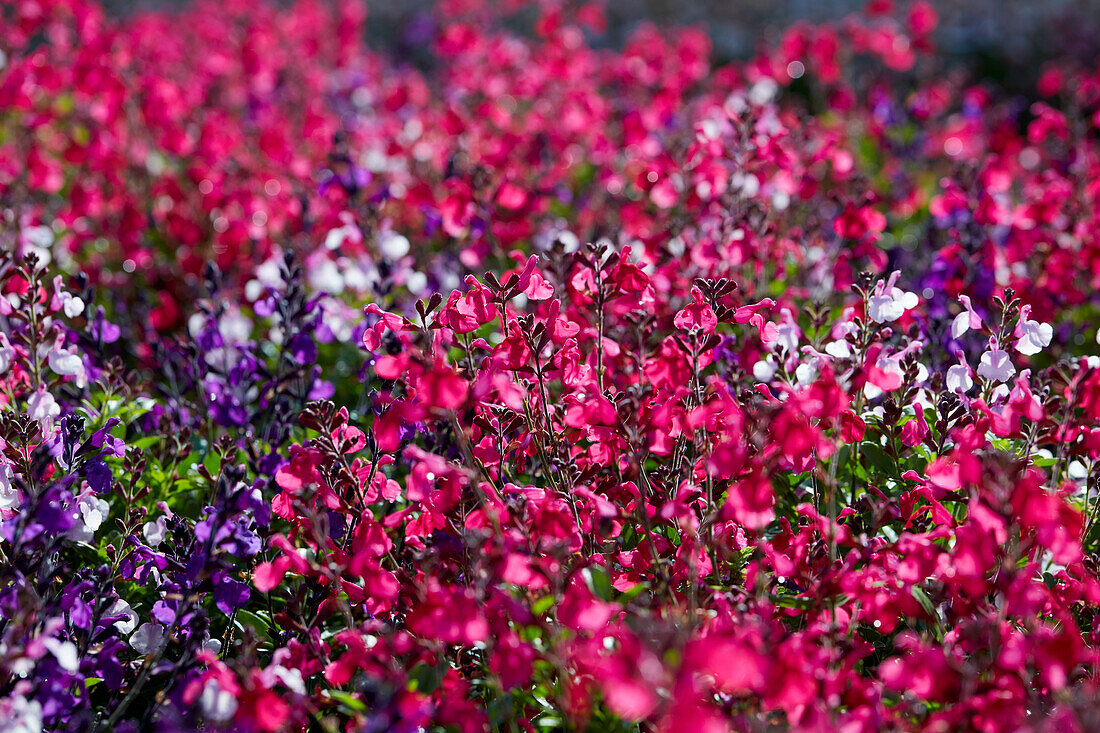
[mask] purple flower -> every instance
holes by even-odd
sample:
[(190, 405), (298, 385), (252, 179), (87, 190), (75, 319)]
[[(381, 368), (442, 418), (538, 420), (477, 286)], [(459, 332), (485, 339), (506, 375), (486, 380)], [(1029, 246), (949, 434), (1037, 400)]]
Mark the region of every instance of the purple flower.
[(106, 463), (99, 459), (95, 459), (88, 462), (85, 467), (86, 476), (89, 486), (97, 493), (105, 493), (110, 489), (112, 480), (112, 474), (110, 469)]
[(217, 608), (228, 615), (248, 602), (250, 594), (249, 585), (224, 577), (216, 586), (214, 596)]
[(118, 326), (106, 321), (103, 307), (99, 306), (96, 310), (96, 315), (90, 326), (93, 339), (104, 344), (108, 344), (113, 343), (119, 339), (121, 331)]

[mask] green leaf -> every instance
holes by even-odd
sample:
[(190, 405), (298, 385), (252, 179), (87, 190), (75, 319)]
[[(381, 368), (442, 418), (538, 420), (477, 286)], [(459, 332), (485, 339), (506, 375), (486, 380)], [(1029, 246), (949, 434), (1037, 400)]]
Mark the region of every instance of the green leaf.
[(352, 694), (341, 690), (328, 689), (321, 691), (323, 695), (338, 702), (343, 706), (355, 712), (362, 712), (367, 710), (366, 704)]
[(537, 600), (533, 603), (531, 609), (534, 616), (541, 616), (547, 612), (554, 604), (555, 600), (554, 596), (546, 596)]
[(499, 696), (490, 701), (486, 709), (491, 725), (494, 730), (499, 730), (504, 723), (515, 719), (514, 703), (511, 696)]
[(649, 588), (648, 583), (643, 582), (635, 585), (631, 588), (620, 595), (618, 600), (624, 605), (627, 605)]
[(929, 616), (935, 619), (937, 616), (936, 610), (931, 600), (923, 590), (918, 586), (913, 586), (911, 591), (913, 596), (918, 602)]
[(270, 630), (272, 624), (268, 620), (259, 614), (246, 610), (242, 609), (237, 611), (237, 620), (238, 624), (245, 624), (255, 629), (266, 638), (271, 639)]
[(932, 601), (921, 587), (914, 585), (911, 590), (913, 596), (932, 620), (933, 627), (938, 638), (942, 637), (942, 633), (939, 615)]
[(779, 595), (769, 594), (769, 599), (778, 606), (803, 610), (809, 610), (813, 604), (813, 599), (800, 596), (790, 595)]
[(131, 442), (131, 445), (142, 450), (146, 450), (160, 441), (161, 437), (156, 435), (152, 435), (137, 439)]
[(865, 442), (861, 444), (861, 450), (866, 457), (874, 467), (889, 476), (893, 476), (897, 470), (893, 460), (887, 455), (883, 448), (871, 442)]
[(773, 594), (769, 594), (769, 599), (778, 606), (803, 610), (808, 610), (820, 605), (836, 608), (842, 606), (848, 602), (847, 596), (843, 594), (833, 597), (817, 599), (799, 595), (789, 594), (791, 595), (783, 594), (779, 595)]
[(203, 464), (213, 477), (219, 475), (220, 465), (220, 457), (215, 451), (211, 451), (204, 457)]
[(444, 662), (433, 667), (426, 664), (419, 664), (411, 671), (408, 686), (409, 691), (418, 691), (424, 694), (429, 695), (437, 689), (441, 683), (448, 667), (448, 663)]
[(591, 566), (582, 571), (591, 589), (596, 596), (604, 601), (614, 601), (616, 593), (610, 581), (606, 572), (602, 567), (596, 566)]

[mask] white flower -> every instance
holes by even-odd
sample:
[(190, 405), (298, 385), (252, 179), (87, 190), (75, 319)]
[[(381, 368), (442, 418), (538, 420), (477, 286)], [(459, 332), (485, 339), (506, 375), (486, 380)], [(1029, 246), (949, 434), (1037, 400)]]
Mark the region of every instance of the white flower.
[(344, 273), (344, 280), (346, 288), (356, 292), (361, 293), (368, 291), (371, 287), (372, 282), (377, 279), (377, 272), (371, 265), (368, 272), (368, 265), (361, 264), (349, 266)]
[(428, 280), (426, 274), (416, 271), (412, 271), (406, 277), (406, 288), (411, 292), (415, 294), (421, 293), (428, 287)]
[(351, 214), (343, 211), (339, 217), (344, 224), (340, 227), (332, 230), (326, 235), (325, 245), (327, 249), (332, 250), (338, 249), (346, 242), (357, 244), (362, 241), (362, 231), (357, 227)]
[(953, 339), (957, 339), (967, 332), (970, 328), (970, 318), (968, 313), (964, 311), (956, 316), (952, 322), (951, 333)]
[(0, 333), (0, 373), (7, 371), (15, 355), (14, 349), (11, 346), (5, 334)]
[(227, 722), (232, 718), (238, 707), (238, 703), (234, 695), (228, 691), (221, 688), (216, 679), (210, 677), (204, 685), (200, 698), (200, 703), (205, 717), (217, 723)]
[(322, 301), (321, 313), (324, 323), (332, 333), (335, 340), (340, 343), (348, 343), (353, 335), (357, 314), (354, 309), (350, 309), (341, 302), (331, 298), (327, 298)]
[(916, 307), (920, 300), (915, 293), (904, 291), (894, 286), (901, 272), (895, 270), (886, 282), (880, 280), (868, 300), (868, 318), (877, 323), (892, 322), (901, 317), (906, 310)]
[(4, 462), (0, 462), (0, 509), (13, 509), (19, 506), (21, 502), (21, 498), (19, 490), (12, 485), (12, 480), (14, 473), (11, 464)]
[(222, 648), (222, 644), (220, 640), (216, 638), (208, 638), (202, 643), (202, 647), (204, 650), (216, 655), (220, 654)]
[(749, 102), (756, 106), (762, 106), (771, 102), (775, 97), (778, 92), (778, 85), (772, 78), (764, 77), (755, 83), (749, 91), (748, 96)]
[(335, 262), (323, 257), (314, 258), (307, 272), (307, 278), (311, 287), (316, 291), (323, 291), (335, 295), (340, 293), (344, 290), (345, 284), (340, 269)]
[(974, 311), (969, 297), (965, 295), (960, 295), (959, 299), (966, 309), (957, 315), (952, 323), (951, 330), (952, 338), (956, 340), (972, 328), (976, 329), (982, 327), (982, 318)]
[(777, 336), (775, 341), (770, 345), (777, 350), (783, 348), (790, 354), (795, 354), (797, 351), (801, 332), (789, 309), (784, 309), (782, 319), (777, 325)]
[(165, 631), (163, 626), (158, 623), (152, 622), (148, 622), (139, 627), (130, 637), (130, 644), (139, 654), (147, 654), (157, 649), (165, 636)]
[(225, 342), (236, 345), (247, 342), (252, 332), (252, 323), (250, 319), (242, 314), (236, 307), (224, 312), (218, 320), (218, 330)]
[(79, 666), (79, 659), (76, 646), (72, 642), (59, 640), (54, 638), (46, 638), (43, 643), (46, 648), (54, 655), (62, 669), (71, 672), (75, 672)]
[(998, 382), (1006, 382), (1015, 374), (1016, 370), (1007, 351), (1001, 350), (995, 339), (990, 341), (990, 349), (982, 354), (977, 372), (979, 376)]
[(123, 635), (130, 634), (136, 627), (138, 619), (137, 614), (133, 611), (131, 606), (123, 599), (118, 598), (106, 612), (106, 616), (110, 617), (114, 616), (125, 615), (125, 618), (114, 622), (114, 625)]
[(60, 407), (50, 393), (40, 386), (38, 390), (30, 395), (27, 400), (27, 415), (33, 419), (44, 422), (49, 421), (60, 414)]
[(753, 375), (756, 380), (760, 382), (768, 382), (773, 378), (778, 366), (773, 358), (770, 354), (766, 359), (756, 362), (753, 368)]
[(63, 376), (75, 376), (79, 387), (84, 380), (85, 376), (85, 369), (82, 358), (74, 352), (55, 348), (48, 353), (47, 361), (50, 367), (56, 374)]
[(1024, 328), (1025, 336), (1019, 339), (1016, 344), (1016, 349), (1021, 353), (1027, 355), (1033, 355), (1040, 352), (1043, 348), (1049, 345), (1053, 335), (1053, 329), (1050, 324), (1028, 321)]
[[(901, 359), (904, 354), (888, 354), (879, 357), (876, 361), (876, 367), (886, 373), (898, 375), (899, 377), (904, 378), (904, 372), (901, 365)], [(884, 394), (884, 390), (869, 380), (864, 384), (863, 393), (869, 399), (875, 399)]]
[(338, 249), (345, 239), (345, 234), (342, 228), (336, 228), (329, 231), (324, 242), (326, 248), (331, 250)]
[(84, 301), (79, 297), (73, 295), (64, 289), (62, 276), (58, 275), (53, 279), (54, 295), (50, 307), (55, 310), (62, 309), (68, 318), (73, 318), (84, 313), (85, 307)]
[[(891, 353), (887, 350), (880, 354), (876, 360), (876, 368), (887, 374), (896, 375), (899, 386), (904, 380), (905, 370), (902, 365), (904, 360), (912, 354), (920, 352), (923, 348), (924, 343), (918, 340), (912, 342), (903, 349), (897, 352)], [(863, 390), (865, 396), (870, 399), (875, 399), (886, 392), (870, 379), (865, 384)], [(928, 371), (926, 367), (918, 362), (917, 384), (923, 383), (927, 379)]]
[(142, 532), (147, 544), (151, 547), (156, 547), (163, 542), (166, 537), (166, 524), (164, 516), (160, 516), (154, 521), (147, 522), (143, 526)]
[(922, 363), (918, 362), (917, 367), (917, 374), (915, 380), (915, 384), (922, 385), (927, 381), (929, 375), (928, 368)]
[(69, 531), (69, 536), (76, 541), (90, 543), (94, 537), (94, 532), (101, 527), (109, 512), (109, 506), (107, 502), (95, 496), (89, 489), (85, 492), (78, 496), (73, 515), (77, 522)]
[(759, 192), (761, 186), (759, 178), (752, 173), (742, 176), (739, 174), (734, 174), (734, 178), (731, 182), (731, 187), (735, 190), (739, 190), (742, 197), (748, 199), (755, 197)]
[(38, 257), (41, 265), (48, 265), (52, 259), (50, 248), (54, 242), (54, 233), (51, 227), (45, 225), (23, 228), (20, 233), (20, 241), (24, 256), (33, 253)]
[(1029, 356), (1039, 353), (1042, 349), (1050, 344), (1053, 334), (1053, 327), (1049, 324), (1029, 319), (1031, 306), (1022, 306), (1021, 315), (1015, 330), (1015, 336), (1017, 336), (1016, 349), (1021, 353)]
[(854, 334), (858, 330), (854, 320), (855, 314), (855, 309), (850, 306), (845, 308), (839, 321), (833, 327), (830, 334), (833, 339), (843, 339)]
[(840, 359), (848, 358), (852, 356), (852, 351), (850, 345), (846, 339), (840, 339), (828, 342), (825, 346), (825, 353), (835, 358)]
[(255, 273), (256, 278), (262, 285), (270, 287), (278, 287), (282, 282), (281, 267), (282, 257), (277, 254), (272, 256), (257, 267)]
[(973, 381), (969, 365), (964, 362), (949, 367), (946, 377), (946, 385), (949, 391), (960, 393), (967, 393), (973, 386)]
[(265, 669), (262, 675), (262, 679), (265, 685), (272, 688), (277, 682), (281, 682), (291, 691), (298, 694), (304, 695), (306, 691), (303, 678), (299, 670), (295, 669), (289, 669), (277, 664), (275, 664)]
[[(281, 269), (282, 256), (274, 255), (258, 266), (255, 271), (255, 278), (246, 283), (245, 292), (246, 298), (251, 301), (256, 301), (263, 297), (268, 288), (278, 287), (282, 282)], [(200, 329), (203, 323), (200, 321)]]
[(1067, 476), (1076, 481), (1082, 481), (1088, 477), (1088, 467), (1082, 462), (1078, 460), (1072, 460), (1067, 467)]
[(563, 229), (557, 233), (554, 239), (561, 243), (565, 253), (570, 254), (580, 249), (581, 245), (580, 238), (575, 234), (567, 229)]
[(81, 297), (65, 294), (69, 297), (63, 297), (63, 308), (66, 315), (70, 318), (74, 318), (83, 313), (85, 309), (85, 305)]
[(718, 139), (721, 134), (722, 128), (719, 122), (713, 119), (705, 119), (696, 126), (696, 135), (704, 141)]
[(101, 527), (104, 520), (109, 511), (109, 506), (106, 501), (90, 495), (81, 498), (80, 507), (81, 516), (84, 523), (88, 529), (93, 531)]
[(40, 733), (43, 729), (43, 716), (41, 704), (36, 701), (28, 701), (23, 695), (15, 695), (0, 701), (0, 729), (10, 733)]
[(806, 363), (800, 363), (795, 370), (795, 376), (797, 383), (801, 386), (805, 386), (811, 383), (816, 379), (818, 372), (816, 364)]
[(404, 236), (395, 232), (386, 230), (378, 236), (377, 244), (379, 252), (386, 258), (392, 260), (396, 260), (402, 258), (409, 252), (410, 246), (409, 240)]
[(243, 356), (238, 348), (222, 346), (209, 349), (203, 356), (204, 360), (209, 366), (222, 369), (228, 371), (238, 363), (240, 362)]

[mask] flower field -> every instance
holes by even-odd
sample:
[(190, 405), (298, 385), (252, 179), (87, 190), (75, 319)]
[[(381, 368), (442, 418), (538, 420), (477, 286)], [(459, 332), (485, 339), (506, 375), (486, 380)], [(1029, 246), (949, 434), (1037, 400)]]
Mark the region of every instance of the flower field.
[(842, 731), (1098, 731), (1100, 714), (1100, 65), (1050, 57), (1025, 96), (980, 79), (936, 50), (934, 5), (880, 0), (832, 24), (794, 26), (762, 41), (753, 59), (718, 62), (706, 31), (639, 26), (623, 46), (606, 45), (600, 5), (560, 0), (442, 0), (387, 50), (367, 44), (368, 14), (358, 0), (200, 0), (178, 9), (112, 18), (91, 0), (17, 0), (0, 6), (0, 726), (3, 731)]

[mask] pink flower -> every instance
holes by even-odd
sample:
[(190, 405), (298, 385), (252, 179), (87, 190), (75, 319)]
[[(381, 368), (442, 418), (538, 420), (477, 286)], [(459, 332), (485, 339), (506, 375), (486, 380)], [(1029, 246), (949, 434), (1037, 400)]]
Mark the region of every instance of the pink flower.
[(699, 332), (703, 334), (713, 333), (717, 326), (717, 318), (711, 306), (704, 301), (703, 293), (696, 287), (692, 287), (692, 302), (679, 311), (674, 319), (674, 323), (677, 328), (690, 332)]
[(601, 630), (615, 614), (617, 610), (616, 606), (600, 600), (590, 591), (581, 574), (577, 573), (568, 583), (564, 596), (557, 609), (557, 618), (563, 624), (577, 631), (593, 632)]
[(775, 519), (774, 509), (775, 497), (772, 486), (767, 477), (760, 471), (754, 471), (747, 476), (735, 482), (728, 491), (724, 514), (738, 522), (748, 531), (758, 531), (763, 529)]
[(461, 377), (442, 360), (437, 360), (432, 368), (426, 371), (420, 378), (417, 384), (418, 388), (418, 395), (425, 405), (448, 410), (456, 410), (464, 404), (469, 391), (469, 386), (466, 380)]
[(873, 241), (877, 240), (885, 229), (887, 224), (886, 217), (880, 212), (869, 206), (863, 206), (859, 207), (849, 204), (838, 218), (834, 220), (833, 227), (836, 235), (845, 239), (858, 240), (869, 239)]

